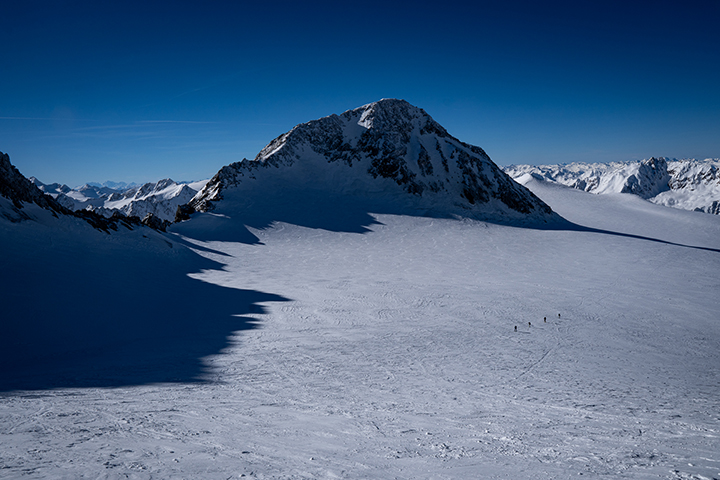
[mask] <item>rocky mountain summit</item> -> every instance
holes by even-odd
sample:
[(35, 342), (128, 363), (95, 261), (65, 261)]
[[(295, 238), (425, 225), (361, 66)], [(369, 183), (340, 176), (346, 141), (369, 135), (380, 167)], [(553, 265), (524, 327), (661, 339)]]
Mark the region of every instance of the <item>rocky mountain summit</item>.
[(514, 165), (505, 167), (504, 171), (517, 180), (523, 175), (530, 174), (539, 179), (554, 182), (596, 194), (613, 193), (632, 193), (657, 204), (688, 210), (699, 211), (714, 214), (720, 214), (720, 159), (707, 159), (703, 160), (687, 159), (682, 160), (655, 157), (640, 161), (601, 163), (575, 163), (560, 165)]
[(385, 198), (389, 201), (411, 201), (435, 211), (458, 211), (469, 216), (548, 221), (556, 216), (549, 207), (528, 190), (514, 182), (493, 163), (483, 149), (464, 143), (452, 136), (423, 110), (403, 100), (385, 99), (346, 112), (301, 124), (270, 142), (253, 160), (245, 159), (222, 168), (189, 203), (182, 213), (212, 210), (214, 203), (224, 198), (228, 191), (268, 185), (267, 192), (286, 186), (304, 185), (308, 188), (361, 197)]

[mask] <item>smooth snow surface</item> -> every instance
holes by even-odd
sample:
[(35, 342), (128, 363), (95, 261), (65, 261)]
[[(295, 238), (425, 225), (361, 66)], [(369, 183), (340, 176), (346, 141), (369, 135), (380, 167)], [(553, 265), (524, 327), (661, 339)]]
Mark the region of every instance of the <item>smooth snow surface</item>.
[[(24, 381), (8, 374), (0, 404), (0, 478), (370, 478), (633, 478), (709, 479), (720, 477), (720, 217), (657, 206), (632, 195), (594, 195), (526, 177), (525, 184), (573, 225), (555, 229), (518, 228), (469, 220), (381, 214), (348, 205), (315, 205), (323, 215), (315, 220), (304, 204), (283, 216), (277, 206), (257, 205), (253, 213), (232, 211), (230, 203), (171, 228), (172, 233), (146, 238), (156, 253), (158, 269), (174, 254), (176, 267), (158, 272), (118, 270), (112, 255), (97, 271), (81, 260), (71, 279), (77, 283), (76, 302), (106, 292), (78, 312), (99, 323), (142, 315), (143, 307), (123, 290), (127, 280), (147, 304), (159, 288), (161, 304), (142, 323), (160, 322), (172, 339), (174, 321), (187, 325), (184, 309), (210, 326), (234, 313), (255, 326), (234, 332), (224, 348), (202, 358), (201, 382), (182, 377), (175, 384), (142, 372), (153, 369), (153, 355), (128, 358), (138, 376), (105, 385), (88, 371), (119, 354), (112, 346), (89, 355), (59, 378), (43, 379), (43, 367), (27, 367), (26, 378), (37, 378), (33, 390), (11, 390)], [(62, 284), (74, 254), (68, 237), (50, 233), (57, 251), (36, 257), (17, 240), (14, 259), (3, 258), (10, 267), (51, 276)], [(78, 314), (70, 302), (44, 310), (48, 324), (73, 324)], [(53, 290), (35, 290), (10, 302), (57, 301)], [(22, 224), (3, 224), (2, 249), (25, 228)], [(2, 292), (18, 296), (24, 293), (3, 275)], [(141, 247), (115, 247), (150, 260)], [(88, 388), (72, 388), (75, 378), (91, 378)], [(194, 245), (198, 261), (186, 256), (183, 245)], [(82, 269), (96, 275), (80, 282)], [(246, 292), (246, 297), (233, 299), (233, 291)], [(252, 314), (251, 303), (265, 306)], [(95, 284), (108, 280), (106, 291)], [(163, 334), (153, 340), (162, 347)]]

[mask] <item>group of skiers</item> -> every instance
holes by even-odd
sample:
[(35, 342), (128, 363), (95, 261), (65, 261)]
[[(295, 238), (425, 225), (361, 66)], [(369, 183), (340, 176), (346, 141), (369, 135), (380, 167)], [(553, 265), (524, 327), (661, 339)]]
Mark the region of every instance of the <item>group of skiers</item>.
[[(546, 323), (547, 323), (547, 317), (543, 317), (543, 322)], [(514, 331), (517, 332), (518, 330), (517, 324), (514, 328)], [(532, 326), (531, 322), (528, 322), (528, 326), (530, 327)], [(561, 318), (561, 314), (559, 312), (558, 314), (558, 318)]]

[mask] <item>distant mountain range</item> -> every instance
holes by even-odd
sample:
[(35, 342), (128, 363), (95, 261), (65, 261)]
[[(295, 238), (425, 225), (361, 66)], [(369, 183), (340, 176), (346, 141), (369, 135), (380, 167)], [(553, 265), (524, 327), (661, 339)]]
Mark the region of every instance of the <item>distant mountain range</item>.
[(131, 188), (140, 186), (141, 185), (134, 182), (130, 183), (122, 182), (106, 181), (102, 183), (92, 182), (87, 184), (88, 186), (99, 187), (107, 187), (114, 190), (123, 191)]
[(518, 180), (524, 175), (531, 175), (536, 179), (554, 182), (585, 191), (598, 194), (615, 193), (632, 193), (657, 204), (682, 209), (716, 214), (720, 214), (720, 159), (707, 159), (703, 160), (681, 159), (654, 158), (638, 161), (604, 163), (575, 163), (555, 165), (513, 165), (502, 169), (513, 178)]
[(43, 192), (51, 196), (60, 204), (73, 211), (84, 210), (94, 211), (106, 217), (111, 217), (116, 211), (128, 216), (136, 216), (142, 219), (150, 213), (165, 221), (173, 221), (178, 206), (185, 204), (192, 199), (207, 181), (203, 181), (191, 183), (177, 183), (170, 179), (164, 179), (154, 183), (147, 183), (142, 185), (108, 182), (102, 184), (90, 183), (74, 189), (67, 186), (55, 183), (51, 184), (44, 184), (34, 177), (30, 177), (30, 181), (34, 184)]
[(298, 125), (270, 142), (253, 160), (245, 159), (221, 168), (212, 179), (193, 183), (178, 183), (170, 179), (139, 185), (120, 182), (90, 183), (77, 188), (55, 183), (45, 184), (33, 177), (25, 180), (3, 155), (5, 187), (1, 194), (14, 202), (14, 209), (27, 200), (54, 211), (93, 212), (102, 218), (136, 217), (157, 228), (187, 218), (196, 212), (208, 212), (230, 196), (242, 210), (262, 208), (272, 197), (275, 205), (300, 209), (306, 197), (371, 199), (375, 206), (394, 206), (387, 211), (410, 211), (446, 216), (457, 215), (488, 220), (546, 222), (559, 218), (547, 205), (519, 183), (513, 181), (526, 175), (593, 193), (632, 193), (657, 204), (720, 215), (720, 159), (692, 160), (670, 160), (661, 157), (629, 162), (532, 166), (516, 165), (500, 168), (493, 163), (482, 148), (465, 143), (452, 136), (423, 110), (403, 100), (385, 99), (355, 109)]
[(86, 210), (75, 210), (65, 207), (50, 195), (46, 194), (27, 178), (23, 176), (11, 162), (8, 154), (0, 152), (0, 217), (12, 223), (36, 220), (41, 216), (51, 215), (56, 218), (79, 218), (94, 228), (108, 233), (112, 230), (116, 231), (120, 225), (132, 231), (135, 226), (146, 225), (156, 229), (164, 229), (166, 224), (150, 213), (142, 219), (135, 216), (127, 216), (115, 211), (111, 216), (105, 217), (95, 212)]

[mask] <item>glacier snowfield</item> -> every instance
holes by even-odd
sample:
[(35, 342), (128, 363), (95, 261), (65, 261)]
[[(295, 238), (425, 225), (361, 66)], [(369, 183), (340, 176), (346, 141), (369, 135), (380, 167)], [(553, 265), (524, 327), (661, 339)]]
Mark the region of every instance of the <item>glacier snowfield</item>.
[(463, 219), (353, 212), (329, 225), (287, 219), (246, 223), (221, 208), (170, 228), (168, 235), (94, 234), (75, 240), (76, 223), (2, 224), (5, 314), (43, 316), (41, 325), (18, 329), (24, 347), (2, 358), (11, 367), (0, 378), (0, 478), (437, 478), (621, 478), (720, 479), (720, 217), (654, 205), (632, 195), (594, 195), (526, 177), (526, 186), (574, 225), (561, 228), (523, 228)]

